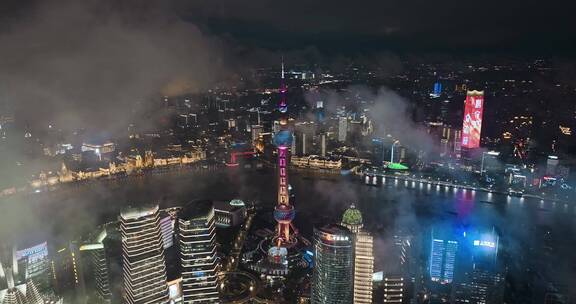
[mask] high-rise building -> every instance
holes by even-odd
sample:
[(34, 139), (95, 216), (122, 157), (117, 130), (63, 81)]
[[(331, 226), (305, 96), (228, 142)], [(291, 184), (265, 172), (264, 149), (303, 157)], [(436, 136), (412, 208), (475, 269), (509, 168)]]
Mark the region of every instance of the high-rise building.
[(100, 300), (105, 303), (110, 303), (112, 297), (112, 293), (110, 288), (110, 284), (109, 271), (106, 253), (103, 247), (102, 249), (92, 250), (92, 258), (94, 278), (95, 282), (96, 290), (97, 295)]
[(218, 259), (216, 253), (214, 208), (211, 201), (194, 201), (185, 206), (179, 213), (178, 222), (178, 241), (182, 273), (182, 295), (184, 304), (197, 303), (219, 303), (218, 284)]
[(252, 125), (251, 130), (251, 136), (252, 142), (254, 142), (258, 139), (260, 135), (263, 131), (263, 126), (259, 125)]
[(15, 288), (10, 288), (6, 293), (3, 300), (2, 304), (28, 304), (24, 295), (19, 289)]
[(384, 155), (385, 151), (384, 147), (384, 143), (383, 139), (379, 138), (373, 138), (372, 141), (372, 164), (376, 166), (382, 166), (383, 162), (385, 158)]
[(454, 298), (454, 303), (487, 304), (485, 303), (498, 304), (503, 302), (504, 290), (504, 275), (500, 270), (498, 266), (497, 259), (499, 243), (499, 238), (493, 229), (491, 232), (487, 232), (467, 233), (471, 237), (466, 238), (467, 244), (466, 249), (470, 252), (466, 255), (470, 258), (465, 265), (466, 270), (457, 281), (458, 283), (455, 289)]
[(500, 273), (492, 270), (484, 269), (478, 265), (474, 265), (472, 270), (469, 274), (467, 285), (468, 285), (468, 292), (465, 303), (478, 304), (483, 304), (487, 303), (494, 304), (499, 304), (503, 302), (504, 288), (504, 276)]
[[(14, 276), (18, 274), (17, 267), (17, 261), (15, 257), (16, 252), (14, 248), (12, 260), (11, 262), (4, 260), (4, 263), (0, 263), (0, 289), (0, 303), (5, 304), (43, 304), (49, 302), (45, 302), (33, 280), (29, 279), (25, 281), (16, 281)], [(0, 259), (5, 257), (7, 256), (2, 256)]]
[(328, 225), (314, 229), (314, 245), (315, 266), (313, 270), (312, 282), (311, 299), (311, 304), (348, 304), (353, 303), (353, 275), (354, 261), (353, 236), (348, 228), (338, 225)]
[(326, 157), (327, 137), (328, 136), (324, 133), (323, 132), (320, 136), (321, 140), (321, 145), (320, 154), (322, 157)]
[(120, 214), (122, 241), (122, 259), (124, 294), (124, 302), (128, 304), (153, 303), (166, 303), (168, 300), (168, 292), (165, 259), (163, 244), (160, 227), (159, 212), (159, 206), (155, 206), (129, 209)]
[(110, 303), (112, 298), (111, 285), (110, 287), (109, 263), (104, 241), (107, 237), (107, 232), (105, 227), (95, 238), (91, 243), (80, 246), (80, 252), (87, 255), (89, 267), (87, 273), (92, 277), (88, 280), (92, 285), (87, 289), (92, 291), (94, 294), (88, 294), (89, 298), (94, 298), (99, 303)]
[(406, 285), (403, 276), (399, 275), (393, 275), (384, 277), (383, 288), (384, 286), (383, 303), (405, 303), (405, 294), (407, 286)]
[(410, 303), (413, 295), (413, 279), (412, 266), (413, 262), (412, 255), (412, 241), (413, 237), (411, 233), (403, 230), (396, 230), (392, 237), (393, 246), (388, 246), (384, 266), (383, 283), (384, 295), (384, 303)]
[(430, 303), (447, 303), (451, 301), (453, 294), (455, 283), (454, 283), (456, 264), (456, 254), (460, 254), (460, 243), (451, 229), (440, 227), (435, 227), (432, 231), (431, 236), (431, 240), (429, 260), (429, 273), (430, 281), (426, 282), (428, 287)]
[(470, 149), (478, 148), (480, 145), (480, 139), (483, 113), (484, 93), (483, 91), (468, 91), (465, 102), (463, 123), (462, 136), (462, 147)]
[(480, 174), (497, 175), (502, 175), (504, 170), (501, 162), (499, 158), (500, 153), (496, 151), (483, 151), (482, 154), (480, 169)]
[(163, 242), (164, 249), (167, 249), (173, 246), (174, 242), (174, 229), (175, 221), (170, 214), (164, 214), (161, 219), (160, 222), (161, 231)]
[(361, 231), (355, 234), (354, 247), (354, 282), (353, 303), (357, 304), (362, 303), (368, 304), (372, 303), (372, 293), (373, 285), (372, 278), (374, 267), (373, 242), (373, 238), (367, 231)]
[(343, 142), (345, 142), (347, 137), (348, 127), (348, 118), (345, 116), (340, 116), (338, 122), (338, 141)]
[(458, 241), (448, 237), (437, 235), (433, 229), (432, 234), (432, 239), (430, 256), (429, 269), (430, 278), (434, 282), (439, 282), (445, 284), (452, 283), (454, 276), (454, 268), (457, 249), (458, 251)]
[(372, 278), (374, 266), (373, 245), (373, 237), (367, 232), (362, 230), (363, 224), (361, 212), (352, 204), (351, 207), (346, 210), (343, 215), (341, 224), (353, 233), (354, 251), (354, 269), (353, 292), (353, 303), (372, 303)]
[(54, 286), (58, 293), (74, 303), (82, 301), (85, 296), (85, 290), (83, 269), (78, 248), (75, 243), (68, 243), (53, 254), (52, 265), (52, 273), (54, 282)]
[(26, 282), (26, 303), (29, 304), (45, 304), (44, 300), (40, 294), (36, 285), (33, 281), (34, 280), (30, 280)]
[(295, 124), (295, 132), (297, 140), (296, 145), (297, 145), (295, 154), (299, 156), (303, 156), (312, 154), (318, 152), (313, 150), (314, 148), (314, 134), (316, 134), (316, 124), (312, 122), (306, 122), (302, 122)]
[(47, 242), (43, 242), (34, 246), (19, 250), (13, 250), (13, 266), (14, 280), (18, 283), (34, 279), (40, 290), (47, 291), (50, 287), (50, 261), (48, 251), (48, 246)]
[(442, 92), (442, 84), (440, 82), (436, 82), (434, 83), (433, 92), (429, 94), (433, 98), (437, 98), (441, 96)]

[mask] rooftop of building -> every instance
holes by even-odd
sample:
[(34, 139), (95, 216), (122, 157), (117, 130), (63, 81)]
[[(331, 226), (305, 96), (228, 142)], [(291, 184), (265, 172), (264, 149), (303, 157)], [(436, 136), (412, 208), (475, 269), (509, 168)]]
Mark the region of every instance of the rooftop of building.
[(323, 233), (334, 235), (340, 235), (347, 236), (351, 234), (351, 231), (347, 228), (341, 225), (337, 224), (326, 224), (328, 225), (319, 226), (315, 228), (317, 230)]
[(121, 213), (121, 217), (125, 219), (134, 219), (142, 217), (151, 215), (155, 213), (159, 210), (159, 206), (157, 205), (143, 205), (145, 206), (133, 207), (129, 207), (122, 211)]
[(187, 219), (206, 216), (210, 213), (214, 206), (214, 202), (211, 200), (195, 200), (188, 203), (184, 206), (180, 212), (180, 218)]
[(245, 204), (242, 200), (236, 199), (234, 199), (230, 201), (215, 201), (214, 204), (214, 208), (218, 210), (228, 211), (230, 212), (243, 208), (245, 208)]
[(352, 204), (343, 214), (342, 218), (342, 222), (343, 224), (352, 225), (361, 225), (363, 222), (362, 214), (361, 214), (360, 210), (356, 208), (354, 204)]

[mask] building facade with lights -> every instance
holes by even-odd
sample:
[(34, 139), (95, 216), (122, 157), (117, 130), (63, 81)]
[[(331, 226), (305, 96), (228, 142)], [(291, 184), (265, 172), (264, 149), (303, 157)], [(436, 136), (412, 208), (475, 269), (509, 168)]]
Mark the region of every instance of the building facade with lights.
[(430, 253), (429, 268), (429, 273), (431, 281), (443, 284), (448, 284), (452, 283), (454, 276), (454, 271), (456, 259), (456, 254), (458, 250), (458, 241), (454, 239), (444, 237), (437, 234), (436, 235), (433, 229), (432, 233), (432, 237)]
[(93, 297), (97, 303), (110, 303), (112, 299), (112, 295), (110, 283), (109, 260), (104, 242), (108, 236), (106, 228), (103, 228), (102, 230), (90, 243), (84, 244), (79, 248), (81, 255), (87, 258), (88, 262), (88, 269), (86, 273), (91, 279), (86, 281), (88, 285), (87, 288), (89, 297)]
[(129, 209), (120, 214), (122, 245), (123, 295), (124, 302), (128, 304), (145, 303), (166, 303), (168, 300), (168, 290), (166, 273), (165, 256), (160, 226), (159, 209), (157, 205), (148, 207)]
[(312, 280), (311, 299), (311, 304), (326, 304), (353, 303), (354, 254), (353, 235), (346, 227), (339, 225), (328, 225), (326, 226), (314, 228), (314, 237), (313, 244), (315, 260), (315, 266), (313, 270)]
[(229, 202), (225, 201), (214, 201), (215, 219), (215, 223), (217, 227), (235, 227), (242, 224), (245, 220), (247, 216), (247, 209), (245, 204), (242, 200), (234, 199)]
[(85, 289), (83, 265), (80, 259), (80, 252), (75, 243), (70, 243), (65, 246), (56, 250), (56, 251), (52, 256), (52, 271), (54, 286), (57, 292), (62, 295), (67, 299), (72, 299), (76, 302), (85, 297)]
[(494, 229), (491, 231), (480, 231), (469, 233), (466, 239), (466, 250), (470, 251), (466, 255), (471, 259), (465, 263), (465, 271), (457, 281), (457, 285), (454, 294), (454, 303), (465, 303), (476, 304), (495, 303), (493, 304), (503, 303), (504, 290), (505, 288), (504, 272), (500, 269), (498, 261), (499, 238)]
[(215, 233), (215, 213), (212, 201), (205, 200), (191, 202), (180, 211), (178, 218), (178, 242), (182, 272), (182, 295), (184, 304), (199, 303), (220, 303), (218, 288), (218, 260), (216, 252)]
[(353, 204), (346, 210), (343, 215), (341, 224), (353, 233), (354, 251), (354, 260), (353, 299), (353, 303), (358, 304), (367, 304), (372, 303), (373, 282), (372, 277), (374, 270), (373, 237), (367, 232), (362, 229), (363, 225), (362, 214)]
[(480, 144), (484, 99), (484, 91), (468, 91), (465, 102), (462, 133), (461, 141), (462, 139), (461, 147), (471, 149), (479, 148)]

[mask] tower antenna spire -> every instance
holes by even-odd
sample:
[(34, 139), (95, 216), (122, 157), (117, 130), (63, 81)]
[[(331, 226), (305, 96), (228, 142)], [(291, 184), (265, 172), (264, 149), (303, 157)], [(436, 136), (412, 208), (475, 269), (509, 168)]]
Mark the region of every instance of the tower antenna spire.
[(285, 77), (284, 62), (284, 58), (282, 54), (281, 61), (281, 79), (284, 79)]

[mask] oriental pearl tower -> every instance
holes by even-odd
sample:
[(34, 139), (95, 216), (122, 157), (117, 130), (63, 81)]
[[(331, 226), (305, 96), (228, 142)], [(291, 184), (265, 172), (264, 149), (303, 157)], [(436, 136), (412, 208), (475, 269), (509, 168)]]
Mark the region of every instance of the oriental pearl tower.
[(276, 233), (273, 242), (274, 246), (289, 248), (293, 246), (297, 241), (296, 235), (297, 231), (293, 228), (292, 221), (295, 216), (295, 210), (289, 201), (289, 190), (287, 166), (290, 155), (289, 147), (291, 146), (293, 136), (288, 124), (288, 116), (287, 112), (288, 108), (286, 94), (287, 90), (284, 77), (284, 64), (282, 60), (282, 67), (280, 93), (280, 100), (278, 105), (278, 109), (280, 113), (279, 121), (280, 125), (279, 131), (274, 136), (274, 143), (277, 148), (278, 162), (278, 191), (277, 204), (274, 210), (274, 217), (277, 222)]

